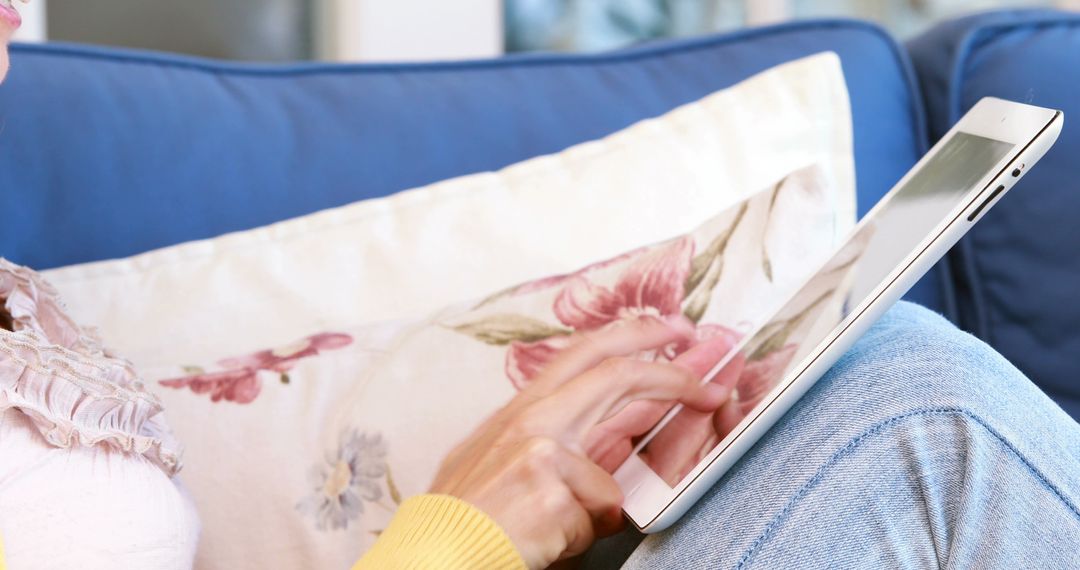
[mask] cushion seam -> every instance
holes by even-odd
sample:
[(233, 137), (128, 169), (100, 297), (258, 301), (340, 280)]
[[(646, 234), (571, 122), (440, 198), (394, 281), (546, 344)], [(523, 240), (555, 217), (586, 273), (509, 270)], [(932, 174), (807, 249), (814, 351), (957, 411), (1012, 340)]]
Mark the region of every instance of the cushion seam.
[(735, 568), (746, 568), (758, 550), (777, 528), (783, 524), (797, 503), (811, 491), (824, 477), (827, 470), (833, 465), (852, 453), (866, 440), (903, 421), (914, 417), (940, 415), (956, 415), (966, 417), (982, 427), (1009, 450), (1042, 485), (1046, 489), (1050, 491), (1080, 520), (1080, 508), (1069, 500), (1059, 488), (1055, 485), (1036, 467), (1007, 439), (979, 416), (964, 408), (956, 407), (940, 407), (915, 410), (893, 416), (881, 421), (854, 437), (832, 455), (792, 496), (750, 545), (736, 564)]
[(885, 42), (905, 71), (904, 60), (894, 39), (875, 24), (852, 19), (825, 19), (794, 22), (671, 42), (660, 42), (656, 45), (631, 48), (603, 54), (558, 54), (522, 55), (457, 62), (334, 64), (316, 63), (296, 65), (283, 68), (274, 64), (234, 64), (193, 56), (180, 56), (146, 50), (110, 48), (85, 47), (79, 44), (17, 44), (10, 46), (13, 52), (63, 56), (76, 58), (180, 68), (218, 74), (250, 76), (279, 77), (320, 74), (329, 75), (401, 72), (484, 71), (521, 67), (556, 67), (624, 63), (676, 54), (696, 52), (757, 38), (823, 29), (845, 29), (868, 32)]

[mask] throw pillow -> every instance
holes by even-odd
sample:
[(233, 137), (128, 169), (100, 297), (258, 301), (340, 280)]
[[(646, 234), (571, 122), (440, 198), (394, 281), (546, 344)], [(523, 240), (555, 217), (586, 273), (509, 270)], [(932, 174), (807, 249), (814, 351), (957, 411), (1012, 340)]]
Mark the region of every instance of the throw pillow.
[[(757, 326), (824, 258), (853, 223), (833, 208), (836, 198), (820, 168), (808, 167), (786, 176), (712, 218), (690, 234), (625, 253), (567, 274), (551, 276), (502, 290), (475, 301), (441, 310), (422, 320), (330, 330), (294, 331), (295, 340), (237, 356), (223, 350), (211, 359), (191, 358), (145, 370), (175, 420), (179, 437), (187, 443), (185, 479), (197, 502), (204, 524), (198, 568), (347, 567), (377, 538), (403, 497), (424, 492), (444, 454), (482, 420), (514, 395), (574, 332), (612, 325), (642, 315), (682, 315), (695, 322), (701, 338), (718, 334), (737, 336)], [(783, 351), (760, 363), (756, 382), (739, 387), (743, 405), (764, 393), (769, 370), (793, 354)]]

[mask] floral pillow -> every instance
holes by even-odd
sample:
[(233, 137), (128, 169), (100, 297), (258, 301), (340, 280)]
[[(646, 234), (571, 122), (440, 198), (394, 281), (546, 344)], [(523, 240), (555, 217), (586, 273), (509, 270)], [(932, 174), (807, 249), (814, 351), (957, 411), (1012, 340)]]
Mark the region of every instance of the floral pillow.
[[(696, 324), (699, 340), (719, 335), (739, 336), (758, 326), (799, 283), (826, 258), (854, 221), (835, 210), (836, 196), (819, 167), (799, 169), (708, 220), (692, 233), (632, 251), (569, 273), (521, 284), (415, 322), (396, 322), (330, 331), (298, 331), (296, 342), (205, 362), (185, 362), (144, 370), (177, 425), (178, 436), (187, 443), (184, 478), (198, 504), (204, 527), (197, 568), (348, 567), (374, 541), (403, 497), (424, 492), (447, 451), (526, 384), (565, 346), (571, 333), (610, 326), (643, 315), (682, 315)], [(762, 395), (775, 374), (793, 355), (783, 347), (747, 367), (738, 389), (745, 406)], [(654, 358), (669, 358), (688, 347), (672, 347)]]

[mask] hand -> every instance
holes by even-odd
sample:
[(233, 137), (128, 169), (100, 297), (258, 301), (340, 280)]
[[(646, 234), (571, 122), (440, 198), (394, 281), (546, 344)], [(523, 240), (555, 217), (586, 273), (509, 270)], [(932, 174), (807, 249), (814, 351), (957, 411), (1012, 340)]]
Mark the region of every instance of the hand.
[[(724, 401), (718, 410), (701, 411), (684, 408), (665, 425), (640, 452), (641, 459), (662, 479), (674, 486), (715, 446), (730, 429), (728, 425), (731, 410), (736, 408), (737, 401), (730, 398), (740, 377), (745, 359), (742, 354), (735, 354), (720, 371), (710, 379), (710, 389)], [(672, 407), (671, 403), (656, 401), (639, 401), (629, 405), (626, 410), (599, 425), (590, 436), (586, 447), (590, 457), (607, 470), (613, 472), (624, 462), (632, 449), (630, 438), (643, 433), (655, 426)], [(733, 334), (722, 334), (705, 341), (679, 356), (673, 363), (686, 368), (699, 377), (707, 373), (737, 345), (739, 338)]]
[[(547, 367), (531, 385), (479, 427), (445, 459), (430, 491), (455, 496), (483, 510), (505, 530), (530, 568), (542, 568), (558, 560), (584, 552), (596, 537), (614, 533), (622, 527), (622, 493), (609, 471), (618, 466), (632, 451), (631, 438), (646, 432), (676, 402), (709, 414), (728, 400), (732, 388), (717, 383), (701, 384), (701, 376), (725, 355), (731, 343), (705, 342), (687, 351), (672, 363), (648, 362), (627, 356), (677, 343), (691, 342), (694, 327), (681, 318), (649, 318), (577, 337), (573, 345)], [(594, 460), (602, 460), (607, 470)]]
[[(742, 418), (738, 399), (727, 399), (720, 408), (713, 412), (703, 412), (685, 409), (676, 414), (648, 443), (640, 452), (641, 459), (663, 480), (673, 487), (685, 478), (689, 473), (735, 426)], [(743, 372), (746, 358), (742, 353), (735, 353), (709, 382), (733, 391)], [(726, 336), (713, 340), (715, 349), (709, 349), (710, 354), (722, 353), (735, 347), (739, 338)], [(712, 369), (710, 364), (700, 364), (707, 368)]]

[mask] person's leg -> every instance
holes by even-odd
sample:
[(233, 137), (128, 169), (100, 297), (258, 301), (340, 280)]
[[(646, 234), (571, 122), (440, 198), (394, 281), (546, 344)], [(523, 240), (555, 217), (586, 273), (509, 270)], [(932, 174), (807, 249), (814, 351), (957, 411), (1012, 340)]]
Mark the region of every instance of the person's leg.
[(626, 568), (793, 568), (830, 567), (1080, 568), (1080, 427), (995, 351), (926, 310), (903, 302), (888, 313), (675, 527), (644, 540), (628, 559)]

